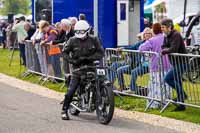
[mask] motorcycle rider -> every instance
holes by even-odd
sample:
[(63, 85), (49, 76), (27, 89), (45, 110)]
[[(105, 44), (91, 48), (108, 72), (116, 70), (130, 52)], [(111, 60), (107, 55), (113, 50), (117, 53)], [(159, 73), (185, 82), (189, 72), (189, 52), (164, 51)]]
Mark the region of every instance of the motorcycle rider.
[[(66, 45), (65, 44), (63, 50), (64, 60), (66, 60), (72, 64), (72, 68), (74, 69), (81, 68), (79, 67), (86, 65), (90, 65), (88, 66), (94, 65), (94, 61), (102, 59), (104, 55), (104, 50), (98, 38), (93, 36), (89, 35), (90, 26), (85, 20), (81, 20), (77, 22), (74, 29), (75, 33), (75, 36), (71, 38), (70, 38)], [(70, 118), (68, 114), (68, 110), (71, 102), (72, 102), (73, 96), (76, 91), (76, 90), (80, 83), (80, 77), (82, 72), (74, 72), (76, 73), (72, 73), (72, 75), (70, 83), (68, 92), (66, 93), (64, 101), (61, 115), (63, 120), (69, 120)]]

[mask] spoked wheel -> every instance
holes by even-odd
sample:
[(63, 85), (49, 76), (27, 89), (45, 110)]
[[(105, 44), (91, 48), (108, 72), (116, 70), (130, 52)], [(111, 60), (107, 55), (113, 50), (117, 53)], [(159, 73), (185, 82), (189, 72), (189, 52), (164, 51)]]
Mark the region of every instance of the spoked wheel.
[(190, 81), (190, 82), (195, 83), (196, 83), (196, 82), (200, 75), (199, 76), (200, 72), (198, 71), (194, 72), (196, 71), (192, 72), (189, 72), (188, 76)]
[(97, 103), (96, 111), (98, 119), (98, 121), (102, 124), (108, 124), (112, 119), (114, 112), (114, 94), (112, 89), (112, 85), (109, 83), (110, 84), (106, 84), (102, 86), (101, 86), (100, 90), (101, 96), (99, 102), (99, 104)]
[[(78, 116), (80, 113), (81, 112), (74, 107), (70, 105), (69, 111), (71, 115)], [(77, 106), (78, 104), (78, 102), (72, 102), (73, 104)]]
[(192, 60), (191, 58), (189, 62), (190, 66), (190, 71), (188, 73), (188, 78), (190, 82), (195, 83), (199, 81), (200, 73), (200, 67), (199, 69), (200, 65), (199, 67), (200, 59), (198, 58), (193, 57)]

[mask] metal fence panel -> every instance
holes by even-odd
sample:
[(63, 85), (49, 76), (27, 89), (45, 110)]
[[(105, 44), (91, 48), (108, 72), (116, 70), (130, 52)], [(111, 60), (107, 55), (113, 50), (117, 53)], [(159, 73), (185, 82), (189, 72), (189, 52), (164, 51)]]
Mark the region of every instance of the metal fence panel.
[[(114, 83), (116, 89), (115, 92), (120, 94), (139, 97), (147, 99), (147, 105), (146, 109), (151, 108), (162, 108), (161, 112), (165, 110), (167, 106), (171, 103), (196, 107), (200, 107), (200, 71), (200, 55), (176, 54), (171, 54), (167, 57), (172, 67), (167, 68), (165, 67), (164, 56), (157, 53), (151, 52), (142, 52), (132, 50), (112, 49), (106, 49), (105, 64), (110, 67), (110, 72), (108, 72), (108, 79)], [(158, 59), (157, 62), (153, 62), (151, 58), (155, 59), (155, 55)], [(157, 69), (152, 69), (152, 65), (153, 66), (157, 65)]]

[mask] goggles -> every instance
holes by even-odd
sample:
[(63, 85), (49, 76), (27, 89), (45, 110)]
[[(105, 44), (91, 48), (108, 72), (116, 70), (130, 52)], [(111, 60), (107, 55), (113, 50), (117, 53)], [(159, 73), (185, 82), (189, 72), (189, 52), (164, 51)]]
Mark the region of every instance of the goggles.
[(78, 34), (84, 34), (90, 30), (88, 29), (86, 30), (76, 30), (75, 33)]

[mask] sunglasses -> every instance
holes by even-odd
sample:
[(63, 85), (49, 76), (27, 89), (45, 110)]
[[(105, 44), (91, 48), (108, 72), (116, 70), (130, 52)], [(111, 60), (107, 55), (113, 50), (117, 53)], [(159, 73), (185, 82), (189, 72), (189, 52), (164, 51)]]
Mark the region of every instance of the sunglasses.
[(78, 34), (84, 34), (90, 29), (86, 30), (76, 30), (75, 33)]

